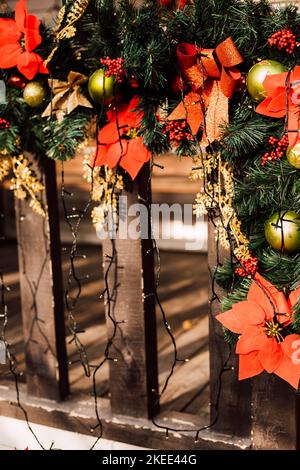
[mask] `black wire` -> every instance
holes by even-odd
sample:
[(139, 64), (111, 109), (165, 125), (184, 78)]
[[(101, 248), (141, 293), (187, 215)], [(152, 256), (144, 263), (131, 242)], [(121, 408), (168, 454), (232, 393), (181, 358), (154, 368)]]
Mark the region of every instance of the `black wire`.
[[(8, 361), (8, 366), (10, 374), (13, 376), (16, 396), (16, 403), (10, 402), (13, 405), (17, 406), (22, 412), (28, 429), (42, 450), (46, 450), (30, 424), (27, 410), (23, 405), (20, 398), (19, 377), (23, 374), (18, 371), (18, 363), (10, 344), (6, 336), (6, 332), (8, 327), (8, 305), (6, 299), (6, 293), (10, 291), (10, 287), (5, 284), (3, 272), (0, 270), (0, 283), (1, 301), (0, 320), (2, 320), (0, 340), (5, 344), (6, 357)], [(33, 302), (32, 307), (36, 314), (36, 303), (35, 305), (36, 292), (34, 288), (34, 283), (30, 283), (31, 290), (32, 288)], [(40, 331), (41, 331), (37, 315), (34, 316), (33, 323), (37, 322)], [(21, 252), (22, 254), (22, 248), (20, 245)], [(26, 275), (26, 269), (25, 271), (25, 277)]]
[[(112, 357), (110, 353), (112, 347), (118, 331), (120, 331), (120, 336), (124, 343), (124, 336), (120, 327), (120, 322), (116, 320), (112, 306), (116, 301), (118, 282), (118, 271), (117, 250), (114, 235), (117, 229), (115, 226), (114, 214), (112, 214), (112, 236), (110, 237), (111, 249), (111, 254), (107, 255), (103, 254), (104, 258), (109, 261), (105, 270), (104, 277), (104, 282), (105, 286), (100, 296), (105, 300), (107, 318), (112, 322), (112, 333), (107, 342), (104, 353), (104, 357), (102, 360), (94, 369), (92, 377), (93, 383), (93, 392), (95, 413), (97, 418), (97, 425), (90, 429), (93, 431), (99, 428), (99, 435), (89, 450), (93, 450), (103, 435), (103, 427), (99, 412), (99, 408), (97, 390), (97, 375), (100, 370), (107, 361), (117, 362), (117, 359)], [(118, 110), (118, 101), (115, 97), (113, 104), (115, 111), (116, 124), (118, 135), (118, 140), (120, 149), (120, 153), (116, 168), (116, 174), (118, 170), (119, 165), (124, 153), (124, 149), (120, 129)], [(111, 205), (112, 205), (117, 183), (117, 177), (112, 186), (110, 196)], [(114, 275), (114, 280), (112, 288), (110, 288), (109, 275), (113, 266), (115, 266)], [(97, 126), (96, 139), (96, 147), (101, 144), (98, 140), (98, 128)], [(115, 83), (114, 88), (114, 97), (116, 94)], [(115, 347), (119, 353), (119, 349)], [(102, 107), (105, 105), (102, 102)]]

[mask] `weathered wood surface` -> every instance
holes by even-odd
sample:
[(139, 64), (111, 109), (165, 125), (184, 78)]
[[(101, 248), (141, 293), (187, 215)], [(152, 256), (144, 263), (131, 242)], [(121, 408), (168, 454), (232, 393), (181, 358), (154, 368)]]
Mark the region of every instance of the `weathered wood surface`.
[[(250, 381), (238, 382), (238, 359), (234, 352), (229, 355), (229, 348), (225, 341), (221, 325), (214, 318), (220, 311), (220, 304), (217, 298), (211, 303), (210, 328), (209, 338), (210, 346), (210, 376), (211, 398), (211, 420), (217, 419), (215, 428), (223, 432), (239, 436), (249, 436), (251, 429), (251, 385)], [(222, 262), (227, 253), (219, 252), (219, 259), (217, 259), (216, 247), (214, 227), (209, 223), (209, 243), (208, 260), (210, 272), (212, 277), (218, 261)], [(212, 299), (215, 293), (221, 301), (224, 294), (220, 288), (214, 282), (212, 296)], [(223, 373), (220, 372), (225, 369)]]
[(252, 442), (254, 450), (300, 450), (300, 444), (299, 440), (300, 422), (299, 394), (288, 384), (276, 376), (265, 373), (253, 379), (252, 396), (252, 414), (253, 418), (252, 429)]
[(22, 315), (26, 364), (26, 372), (28, 393), (44, 398), (63, 399), (68, 393), (68, 377), (65, 338), (63, 294), (61, 268), (59, 229), (55, 167), (55, 163), (48, 159), (40, 159), (39, 164), (28, 155), (38, 175), (46, 188), (43, 194), (42, 200), (47, 216), (43, 218), (32, 211), (27, 201), (15, 200), (17, 230), (21, 295)]
[[(207, 294), (207, 260), (205, 255), (201, 254), (162, 252), (162, 267), (160, 287), (159, 291), (162, 302), (172, 326), (172, 330), (177, 342), (180, 357), (192, 360), (198, 355), (206, 354), (208, 339)], [(102, 358), (107, 339), (103, 301), (99, 300), (99, 294), (103, 289), (103, 274), (99, 260), (101, 256), (97, 247), (79, 245), (78, 253), (86, 255), (86, 259), (79, 259), (76, 263), (78, 274), (81, 278), (89, 273), (89, 278), (83, 285), (83, 291), (75, 313), (79, 326), (87, 331), (80, 337), (87, 348), (89, 360), (94, 365)], [(171, 393), (162, 399), (162, 409), (183, 410), (193, 413), (207, 416), (208, 405), (209, 401), (208, 390), (209, 370), (208, 372), (208, 361), (202, 364), (205, 368), (207, 384), (206, 388), (202, 390), (201, 379), (203, 372), (201, 368), (189, 369), (189, 363), (180, 363), (170, 384), (170, 388), (175, 391), (183, 385), (179, 380), (177, 373), (183, 374), (186, 367), (190, 370), (185, 375), (184, 385), (189, 384), (189, 389), (182, 390), (182, 394), (173, 399)], [(1, 256), (5, 267), (5, 279), (11, 290), (7, 296), (9, 310), (10, 314), (8, 336), (13, 346), (17, 356), (20, 370), (25, 371), (21, 322), (19, 315), (20, 310), (16, 247), (12, 244), (6, 244)], [(162, 384), (166, 377), (173, 359), (173, 350), (161, 319), (160, 312), (157, 312), (159, 377)], [(91, 389), (91, 380), (85, 376), (81, 364), (76, 362), (77, 356), (76, 350), (73, 343), (68, 345), (68, 356), (73, 363), (70, 367), (70, 385), (73, 393), (89, 393)], [(108, 380), (109, 372), (107, 363), (97, 375), (97, 388), (99, 396), (108, 396), (109, 391)], [(64, 277), (66, 276), (69, 266), (67, 251), (62, 256)], [(0, 371), (5, 373), (6, 368), (0, 365)], [(70, 338), (68, 334), (67, 344)]]
[[(166, 412), (157, 416), (157, 421), (163, 423), (163, 426), (176, 427), (178, 432), (170, 431), (168, 439), (165, 438), (165, 431), (153, 425), (151, 421), (144, 419), (139, 419), (125, 416), (116, 418), (111, 411), (109, 400), (103, 398), (100, 402), (101, 415), (104, 432), (103, 438), (157, 450), (244, 450), (250, 448), (250, 440), (227, 435), (209, 430), (202, 431), (196, 443), (193, 430), (203, 425), (203, 419), (186, 413)], [(29, 414), (31, 421), (35, 423), (84, 434), (91, 435), (91, 428), (95, 423), (94, 405), (92, 397), (74, 397), (59, 404), (49, 400), (39, 400), (33, 397), (29, 397), (23, 392), (21, 386), (21, 400)], [(15, 406), (8, 405), (9, 401), (14, 402), (13, 388), (2, 386), (0, 390), (0, 415), (20, 419), (24, 418), (21, 411)], [(191, 434), (182, 430), (191, 429)]]
[[(108, 337), (114, 336), (114, 325), (112, 319), (119, 322), (111, 348), (110, 355), (114, 360), (110, 362), (110, 373), (109, 386), (113, 413), (139, 417), (148, 417), (154, 415), (156, 408), (158, 385), (157, 350), (157, 340), (155, 310), (155, 289), (154, 254), (151, 237), (151, 229), (149, 225), (148, 230), (148, 239), (132, 239), (125, 233), (124, 239), (108, 240), (103, 241), (103, 262), (104, 276), (108, 268), (108, 290), (105, 295), (107, 319)], [(138, 204), (148, 200), (147, 186), (149, 176), (148, 169), (144, 168), (134, 184), (131, 192), (123, 192), (123, 196), (127, 198), (127, 209), (120, 207), (121, 217), (126, 218), (126, 213), (133, 204)], [(136, 219), (135, 215), (128, 215), (128, 220), (122, 224), (127, 228)], [(149, 223), (150, 219), (143, 220), (139, 217), (139, 225)]]

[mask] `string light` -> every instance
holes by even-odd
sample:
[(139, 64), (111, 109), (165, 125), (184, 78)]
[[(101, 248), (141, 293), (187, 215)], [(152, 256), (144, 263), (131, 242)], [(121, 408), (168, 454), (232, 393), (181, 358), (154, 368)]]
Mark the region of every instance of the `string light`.
[[(86, 280), (87, 276), (83, 278), (77, 276), (76, 271), (75, 260), (81, 257), (85, 259), (86, 255), (78, 255), (77, 250), (78, 232), (82, 221), (88, 212), (92, 202), (92, 197), (82, 212), (72, 207), (73, 213), (69, 214), (66, 207), (65, 196), (73, 197), (73, 193), (68, 192), (65, 188), (64, 177), (64, 168), (62, 163), (61, 177), (62, 181), (62, 198), (66, 220), (70, 228), (73, 238), (72, 246), (70, 252), (70, 267), (65, 294), (65, 298), (68, 312), (69, 325), (72, 336), (70, 341), (75, 343), (81, 362), (87, 376), (91, 377), (91, 368), (93, 368), (93, 394), (95, 402), (95, 409), (98, 423), (90, 429), (91, 433), (100, 428), (100, 434), (96, 442), (102, 437), (103, 430), (98, 408), (96, 377), (98, 372), (106, 361), (118, 362), (117, 358), (111, 357), (110, 352), (118, 330), (125, 321), (117, 321), (114, 316), (113, 306), (118, 285), (117, 274), (112, 288), (109, 284), (108, 277), (113, 266), (117, 266), (117, 253), (115, 241), (111, 238), (112, 255), (105, 255), (106, 267), (104, 278), (105, 287), (99, 298), (105, 298), (107, 309), (107, 315), (113, 326), (113, 332), (107, 343), (103, 360), (97, 365), (90, 365), (86, 351), (78, 336), (85, 332), (78, 327), (73, 313), (75, 309), (82, 290), (81, 281)], [(152, 391), (157, 397), (158, 404), (166, 391), (178, 363), (186, 362), (190, 359), (183, 359), (179, 357), (175, 338), (158, 294), (160, 282), (161, 262), (160, 253), (156, 241), (153, 237), (153, 250), (148, 250), (146, 254), (150, 255), (154, 249), (157, 256), (157, 265), (155, 291), (144, 297), (154, 296), (160, 309), (164, 326), (172, 342), (174, 355), (171, 369), (163, 385), (160, 394), (156, 390)], [(227, 367), (231, 352), (223, 364), (218, 379), (217, 397), (212, 405), (215, 409), (215, 416), (208, 425), (196, 430), (165, 427), (157, 423), (154, 417), (152, 420), (156, 427), (165, 428), (167, 440), (170, 431), (179, 432), (195, 432), (195, 442), (198, 442), (200, 432), (215, 425), (218, 419), (218, 407), (221, 393), (222, 377), (225, 372), (234, 370), (234, 367)], [(211, 206), (208, 216), (215, 228), (222, 227), (226, 233), (232, 248), (231, 238), (232, 228), (228, 223), (228, 219), (222, 210), (219, 215), (219, 222), (215, 220), (217, 206)], [(15, 378), (17, 394), (17, 404), (22, 410), (29, 426), (27, 414), (20, 402), (17, 381), (18, 375), (15, 371), (16, 360), (10, 352), (7, 344), (10, 368)], [(0, 285), (2, 294), (1, 304), (5, 326), (2, 331), (4, 331), (7, 323), (7, 307), (4, 297), (5, 287), (2, 274), (0, 276)], [(215, 188), (209, 188), (208, 173), (203, 176), (205, 193), (209, 198), (212, 204), (217, 196)], [(219, 243), (224, 241), (219, 230), (216, 239), (217, 267), (221, 266)], [(209, 304), (220, 300), (214, 288), (216, 271), (212, 276), (212, 294)], [(205, 167), (205, 162), (201, 146), (197, 141), (202, 166), (193, 167), (193, 172)], [(218, 155), (212, 155), (212, 166), (219, 168), (220, 160)], [(77, 289), (75, 297), (71, 296), (70, 292), (71, 284), (75, 281)], [(153, 162), (153, 155), (149, 180), (149, 186), (152, 175), (152, 169), (155, 165), (163, 170), (163, 167)], [(36, 311), (33, 320), (41, 329), (40, 320)], [(37, 283), (37, 289), (31, 292), (35, 300), (39, 283)], [(120, 160), (122, 156), (122, 141), (119, 135), (121, 150)], [(146, 205), (150, 210), (150, 201), (146, 200)], [(206, 126), (204, 113), (204, 133)], [(202, 61), (200, 56), (200, 64), (203, 71)], [(115, 186), (111, 192), (114, 196)], [(203, 101), (202, 94), (199, 100)], [(213, 313), (210, 307), (210, 316)], [(181, 92), (183, 96), (183, 86)], [(204, 111), (204, 101), (202, 105)], [(234, 252), (231, 256), (235, 256)]]
[[(10, 404), (18, 407), (21, 411), (23, 415), (28, 429), (42, 450), (46, 450), (39, 439), (37, 435), (30, 424), (28, 414), (26, 409), (21, 402), (20, 398), (19, 379), (23, 374), (22, 372), (18, 372), (18, 363), (13, 351), (6, 337), (6, 333), (8, 326), (8, 306), (6, 298), (6, 293), (10, 291), (10, 287), (5, 284), (4, 280), (4, 276), (2, 270), (0, 270), (0, 294), (1, 302), (0, 319), (2, 319), (0, 339), (4, 343), (5, 347), (6, 360), (8, 361), (8, 366), (9, 372), (12, 376), (14, 380), (15, 391), (16, 395), (16, 402), (10, 402)], [(2, 237), (2, 242), (6, 238)]]

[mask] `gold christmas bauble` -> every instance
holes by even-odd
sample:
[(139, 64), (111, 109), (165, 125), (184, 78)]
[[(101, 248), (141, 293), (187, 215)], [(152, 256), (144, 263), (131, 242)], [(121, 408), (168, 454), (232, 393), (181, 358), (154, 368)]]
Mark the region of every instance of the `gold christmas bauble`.
[(27, 105), (34, 108), (39, 107), (42, 105), (46, 98), (47, 94), (46, 88), (45, 87), (42, 82), (36, 81), (32, 81), (27, 84), (24, 89), (23, 94), (23, 98)]
[(276, 213), (272, 215), (265, 225), (265, 236), (268, 243), (276, 250), (287, 252), (294, 252), (300, 250), (300, 215), (293, 211), (281, 211), (280, 213)]
[(300, 143), (298, 143), (292, 148), (289, 147), (286, 154), (288, 162), (290, 163), (290, 165), (297, 169), (300, 169)]
[(112, 76), (106, 78), (104, 69), (98, 69), (90, 76), (88, 84), (88, 90), (89, 94), (93, 101), (99, 104), (103, 103), (108, 105), (112, 100), (116, 91), (116, 81), (115, 76), (111, 75)]
[(278, 62), (273, 60), (262, 60), (253, 66), (248, 72), (246, 84), (248, 92), (252, 99), (259, 102), (263, 100), (267, 95), (263, 85), (263, 82), (267, 75), (279, 74), (286, 71), (285, 66)]

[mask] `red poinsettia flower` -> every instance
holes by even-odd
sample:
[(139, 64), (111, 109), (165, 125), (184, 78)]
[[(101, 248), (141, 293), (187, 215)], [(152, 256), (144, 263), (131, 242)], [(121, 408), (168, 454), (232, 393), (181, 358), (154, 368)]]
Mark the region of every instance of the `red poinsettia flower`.
[(264, 370), (270, 373), (274, 373), (289, 383), (297, 389), (300, 377), (300, 363), (292, 358), (295, 351), (295, 346), (299, 346), (300, 335), (290, 334), (283, 337), (283, 329), (292, 321), (292, 308), (298, 301), (300, 294), (300, 287), (292, 292), (287, 300), (283, 292), (278, 291), (274, 286), (257, 273), (247, 295), (247, 300), (234, 304), (231, 310), (220, 314), (216, 318), (229, 330), (240, 335), (236, 347), (236, 352), (239, 356), (239, 380), (245, 379), (259, 374)]
[[(288, 115), (287, 132), (288, 130), (289, 143), (290, 147), (294, 147), (299, 141), (300, 118), (299, 113), (299, 107), (300, 101), (299, 96), (300, 66), (296, 66), (291, 73), (285, 72), (279, 74), (267, 75), (263, 83), (267, 96), (256, 108), (257, 113), (274, 118), (282, 118)], [(287, 85), (289, 86), (287, 91)]]
[(119, 165), (128, 172), (133, 181), (144, 164), (150, 160), (151, 154), (144, 145), (142, 138), (139, 134), (139, 128), (141, 124), (142, 113), (135, 110), (139, 103), (139, 97), (134, 97), (129, 104), (123, 104), (119, 105), (117, 111), (114, 108), (107, 113), (109, 123), (101, 129), (98, 135), (98, 145), (95, 166), (107, 165), (111, 169)]
[(28, 14), (26, 7), (26, 0), (20, 0), (15, 7), (15, 20), (6, 18), (0, 18), (0, 68), (6, 69), (11, 68), (16, 66), (21, 73), (29, 80), (33, 79), (37, 73), (49, 73), (43, 63), (43, 59), (33, 51), (41, 43), (42, 39), (39, 31), (40, 21), (36, 16)]

